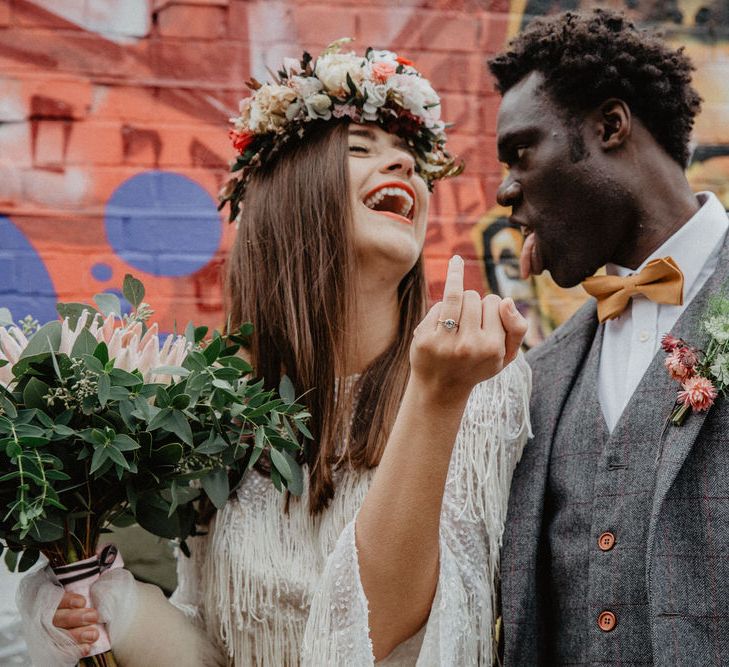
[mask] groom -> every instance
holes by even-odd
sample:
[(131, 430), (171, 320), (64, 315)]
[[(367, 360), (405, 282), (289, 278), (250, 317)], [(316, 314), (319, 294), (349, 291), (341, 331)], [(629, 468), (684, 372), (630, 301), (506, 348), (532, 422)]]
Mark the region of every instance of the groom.
[[(588, 281), (588, 291), (608, 297), (590, 301), (528, 357), (535, 378), (531, 407), (534, 434), (514, 475), (502, 555), (503, 648), (505, 665), (729, 665), (729, 400), (720, 396), (709, 411), (690, 413), (683, 426), (667, 425), (680, 386), (666, 371), (660, 338), (669, 332), (703, 349), (709, 341), (700, 324), (710, 296), (729, 293), (729, 225), (723, 206), (712, 193), (693, 194), (683, 173), (689, 157), (689, 135), (701, 100), (690, 84), (692, 66), (685, 54), (640, 31), (619, 14), (598, 10), (589, 14), (568, 13), (535, 23), (489, 64), (503, 98), (498, 119), (498, 151), (509, 171), (498, 192), (498, 203), (512, 208), (511, 220), (526, 233), (521, 262), (523, 274), (549, 273), (563, 288), (579, 284), (605, 264), (610, 276), (633, 276), (619, 286), (602, 284), (604, 277)], [(653, 281), (647, 297), (630, 289), (633, 284)], [(639, 275), (647, 263), (667, 257)]]

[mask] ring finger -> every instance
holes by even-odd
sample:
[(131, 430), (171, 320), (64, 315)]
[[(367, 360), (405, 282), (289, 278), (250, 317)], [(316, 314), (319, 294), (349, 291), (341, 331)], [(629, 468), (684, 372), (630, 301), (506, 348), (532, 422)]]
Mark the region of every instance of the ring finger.
[(454, 255), (449, 262), (445, 283), (442, 302), (437, 325), (447, 329), (457, 329), (461, 314), (463, 301), (464, 265), (462, 257)]

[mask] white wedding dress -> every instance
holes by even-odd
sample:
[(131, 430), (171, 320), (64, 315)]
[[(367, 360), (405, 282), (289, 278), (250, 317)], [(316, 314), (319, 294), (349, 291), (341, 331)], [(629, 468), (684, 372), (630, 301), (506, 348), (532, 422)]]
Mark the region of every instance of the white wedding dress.
[[(267, 478), (255, 472), (248, 473), (235, 498), (217, 513), (207, 535), (189, 540), (192, 557), (178, 556), (178, 587), (172, 598), (173, 608), (154, 587), (137, 583), (132, 595), (138, 599), (132, 622), (115, 620), (113, 596), (130, 603), (120, 584), (108, 585), (95, 604), (110, 610), (101, 617), (108, 619), (113, 650), (120, 666), (193, 667), (228, 664), (237, 667), (363, 667), (375, 664), (369, 637), (367, 600), (360, 580), (355, 539), (355, 518), (376, 471), (338, 470), (335, 495), (329, 507), (313, 520), (308, 511), (306, 488), (300, 500), (293, 499), (286, 514), (283, 497)], [(512, 474), (529, 434), (528, 408), (531, 379), (530, 370), (521, 355), (499, 375), (477, 386), (470, 396), (451, 459), (441, 513), (439, 582), (426, 626), (377, 664), (385, 667), (492, 665), (495, 592), (494, 584)]]
[[(294, 665), (328, 666), (333, 665), (364, 666), (374, 664), (369, 634), (367, 601), (360, 581), (353, 523), (369, 487), (375, 471), (339, 471), (333, 503), (314, 521), (309, 515), (306, 490), (301, 501), (291, 502), (288, 514), (283, 511), (284, 499), (267, 478), (256, 473), (248, 474), (236, 497), (217, 516), (208, 536), (191, 539), (192, 558), (178, 558), (178, 587), (171, 600), (206, 630), (236, 667)], [(451, 460), (441, 515), (440, 579), (427, 625), (414, 637), (400, 645), (381, 665), (491, 665), (494, 598), (493, 586), (512, 473), (528, 436), (528, 410), (530, 371), (521, 356), (500, 375), (475, 387), (469, 400)]]

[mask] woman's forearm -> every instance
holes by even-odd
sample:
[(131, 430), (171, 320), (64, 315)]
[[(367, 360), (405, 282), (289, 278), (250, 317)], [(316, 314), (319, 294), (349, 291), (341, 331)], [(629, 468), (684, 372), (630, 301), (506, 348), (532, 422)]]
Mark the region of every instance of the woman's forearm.
[(427, 619), (437, 585), (439, 569), (439, 530), (441, 505), (451, 454), (468, 396), (430, 396), (412, 379), (405, 392), (402, 404), (382, 459), (356, 521), (356, 539), (362, 585), (368, 601), (370, 631), (375, 657), (381, 659), (391, 652), (398, 644), (418, 631)]

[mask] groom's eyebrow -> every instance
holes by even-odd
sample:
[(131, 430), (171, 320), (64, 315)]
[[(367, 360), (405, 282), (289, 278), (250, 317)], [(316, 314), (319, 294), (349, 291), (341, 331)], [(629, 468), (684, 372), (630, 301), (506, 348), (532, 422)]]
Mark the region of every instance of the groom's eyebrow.
[(499, 161), (504, 161), (512, 145), (520, 141), (525, 141), (533, 139), (538, 134), (538, 130), (536, 128), (526, 127), (504, 133), (498, 138), (497, 147), (497, 152)]

